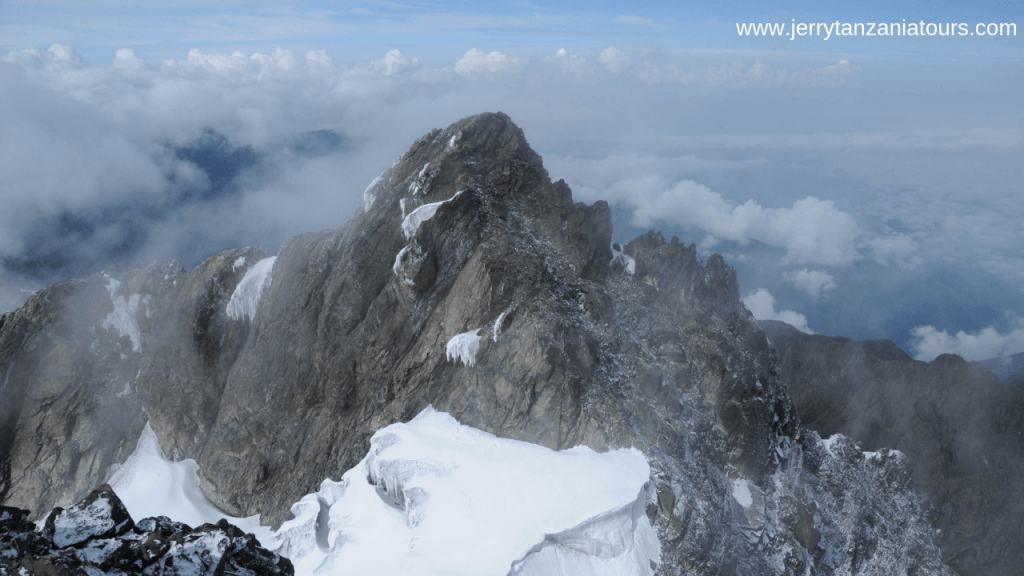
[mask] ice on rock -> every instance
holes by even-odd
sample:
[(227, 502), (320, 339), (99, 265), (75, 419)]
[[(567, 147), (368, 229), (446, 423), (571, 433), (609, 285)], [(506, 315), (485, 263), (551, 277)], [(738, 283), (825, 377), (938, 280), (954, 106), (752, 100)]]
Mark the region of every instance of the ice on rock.
[(277, 257), (273, 256), (259, 261), (248, 270), (233, 292), (226, 309), (228, 316), (236, 320), (247, 319), (252, 320), (255, 316), (264, 291), (271, 285), (273, 267)]
[(507, 310), (501, 313), (495, 323), (493, 329), (493, 340), (496, 342), (501, 331), (501, 326), (505, 318), (509, 311)]
[(621, 250), (621, 246), (617, 243), (613, 243), (611, 246), (613, 257), (608, 265), (613, 266), (617, 264), (622, 265), (626, 273), (630, 274), (634, 274), (636, 264), (634, 259), (630, 256), (626, 254)]
[(148, 422), (144, 428), (134, 451), (123, 464), (111, 466), (106, 481), (121, 500), (131, 517), (139, 519), (161, 516), (196, 527), (204, 523), (215, 523), (223, 518), (248, 533), (254, 533), (265, 548), (275, 549), (277, 542), (273, 532), (259, 523), (259, 515), (243, 518), (231, 517), (215, 506), (202, 492), (198, 475), (199, 465), (192, 459), (186, 459), (179, 462), (173, 462), (167, 459), (151, 426)]
[(245, 256), (241, 256), (235, 260), (232, 267), (232, 271), (236, 270), (240, 267), (244, 266), (246, 262), (246, 258)]
[(402, 227), (403, 234), (406, 240), (412, 239), (415, 235), (420, 225), (434, 216), (440, 206), (457, 198), (463, 192), (461, 190), (447, 200), (427, 204), (420, 206), (403, 218)]
[(517, 574), (651, 574), (651, 563), (660, 561), (660, 547), (644, 511), (650, 469), (643, 455), (633, 448), (599, 453), (583, 446), (557, 452), (541, 446), (505, 439), (459, 424), (454, 418), (429, 407), (408, 423), (395, 423), (374, 433), (368, 455), (337, 482), (324, 480), (318, 493), (308, 495), (292, 508), (295, 519), (283, 524), (277, 534), (281, 542), (279, 551), (291, 557), (298, 575), (352, 574), (505, 576), (515, 569)]
[(117, 279), (110, 279), (106, 287), (110, 293), (114, 310), (103, 319), (102, 327), (109, 331), (112, 327), (122, 337), (127, 335), (132, 343), (133, 352), (141, 352), (142, 340), (141, 330), (136, 319), (136, 315), (141, 296), (140, 294), (132, 294), (128, 298), (116, 296), (121, 284)]
[(373, 192), (374, 188), (378, 185), (382, 178), (383, 174), (381, 174), (374, 179), (367, 187), (364, 191), (363, 196), (364, 197), (363, 206), (364, 211), (367, 212), (371, 209), (375, 201), (376, 196)]
[(456, 335), (449, 340), (446, 347), (447, 360), (452, 361), (461, 361), (467, 366), (474, 366), (476, 357), (479, 350), (481, 337), (478, 334), (481, 329), (476, 329)]

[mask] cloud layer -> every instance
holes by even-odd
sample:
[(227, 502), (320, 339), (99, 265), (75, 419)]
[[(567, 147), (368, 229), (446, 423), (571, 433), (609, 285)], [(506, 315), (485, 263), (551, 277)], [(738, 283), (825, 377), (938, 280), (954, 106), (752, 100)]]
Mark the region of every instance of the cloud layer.
[(808, 326), (806, 316), (792, 310), (775, 311), (776, 301), (772, 294), (762, 287), (753, 292), (743, 297), (742, 301), (751, 312), (756, 320), (776, 320), (784, 322), (807, 334), (815, 334)]
[(912, 330), (913, 338), (912, 345), (915, 359), (929, 362), (941, 354), (956, 354), (968, 361), (977, 361), (1006, 357), (1024, 352), (1024, 328), (1018, 328), (1006, 334), (1001, 334), (991, 326), (972, 334), (961, 331), (952, 336), (946, 330), (939, 331), (933, 326), (927, 325), (918, 327)]

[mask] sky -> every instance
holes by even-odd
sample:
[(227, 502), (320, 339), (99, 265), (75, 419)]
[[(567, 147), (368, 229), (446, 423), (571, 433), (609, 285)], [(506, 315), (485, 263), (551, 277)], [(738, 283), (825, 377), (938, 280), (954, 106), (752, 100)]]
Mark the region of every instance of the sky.
[[(565, 178), (578, 201), (610, 201), (619, 242), (651, 229), (697, 244), (703, 257), (720, 252), (738, 271), (742, 296), (757, 318), (779, 318), (809, 332), (865, 339), (890, 338), (922, 361), (948, 351), (976, 361), (1024, 352), (1024, 206), (1022, 199), (1024, 128), (1024, 3), (826, 2), (615, 2), (411, 3), (389, 2), (136, 2), (0, 1), (0, 310), (11, 310), (45, 284), (119, 265), (174, 258), (190, 268), (218, 250), (256, 244), (273, 253), (290, 235), (339, 226), (351, 217), (366, 185), (426, 132), (479, 112), (504, 111), (523, 129), (554, 180)], [(741, 35), (738, 26), (781, 24), (783, 35)], [(901, 35), (879, 35), (882, 26), (899, 28)]]

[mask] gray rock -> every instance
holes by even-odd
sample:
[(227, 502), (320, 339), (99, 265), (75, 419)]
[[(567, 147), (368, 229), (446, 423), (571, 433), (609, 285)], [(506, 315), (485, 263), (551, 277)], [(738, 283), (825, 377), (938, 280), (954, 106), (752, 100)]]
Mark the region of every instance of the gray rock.
[[(866, 459), (852, 444), (836, 459), (815, 434), (801, 427), (767, 338), (739, 300), (735, 273), (718, 255), (700, 263), (694, 247), (649, 232), (622, 249), (635, 263), (632, 273), (612, 256), (609, 207), (574, 203), (565, 182), (553, 182), (518, 128), (503, 114), (484, 114), (423, 136), (367, 190), (364, 206), (343, 228), (295, 237), (279, 250), (270, 285), (251, 320), (227, 315), (227, 300), (259, 254), (251, 249), (216, 255), (191, 273), (161, 273), (158, 267), (121, 274), (121, 294), (149, 298), (150, 316), (135, 311), (139, 334), (97, 340), (53, 341), (55, 326), (95, 326), (112, 302), (95, 296), (100, 311), (75, 322), (63, 319), (106, 280), (99, 275), (34, 298), (0, 328), (0, 369), (16, 390), (31, 390), (43, 381), (55, 392), (11, 403), (2, 422), (15, 434), (0, 458), (11, 465), (5, 502), (50, 502), (100, 480), (102, 470), (76, 475), (65, 465), (46, 478), (24, 473), (36, 461), (73, 462), (72, 454), (102, 454), (107, 462), (135, 445), (142, 416), (110, 432), (115, 449), (93, 443), (83, 450), (52, 422), (43, 404), (74, 392), (84, 404), (112, 388), (86, 387), (103, 370), (133, 370), (136, 395), (169, 457), (197, 459), (204, 492), (216, 504), (236, 517), (258, 513), (276, 525), (289, 517), (288, 507), (327, 477), (337, 479), (364, 456), (375, 429), (412, 417), (430, 404), (473, 427), (558, 449), (584, 444), (600, 450), (634, 445), (646, 454), (652, 467), (646, 511), (662, 542), (661, 574), (915, 573), (946, 574), (922, 500), (907, 480), (905, 459), (886, 454)], [(83, 373), (47, 371), (38, 358), (71, 356), (95, 349), (107, 355)], [(478, 328), (482, 337), (474, 365), (446, 359), (446, 343), (454, 336)], [(417, 224), (403, 219), (419, 207), (440, 202), (433, 216)], [(99, 418), (68, 400), (66, 413), (98, 427)]]
[(1024, 385), (1003, 385), (983, 364), (967, 362), (955, 355), (941, 355), (928, 364), (912, 359), (889, 340), (858, 342), (845, 338), (806, 335), (781, 322), (765, 321), (761, 323), (778, 352), (780, 370), (789, 382), (794, 403), (806, 426), (826, 436), (841, 432), (872, 450), (885, 446), (900, 450), (909, 457), (908, 468), (916, 483), (932, 502), (929, 517), (941, 531), (936, 543), (941, 546), (944, 560), (964, 576), (997, 576), (1024, 574), (1024, 439)]

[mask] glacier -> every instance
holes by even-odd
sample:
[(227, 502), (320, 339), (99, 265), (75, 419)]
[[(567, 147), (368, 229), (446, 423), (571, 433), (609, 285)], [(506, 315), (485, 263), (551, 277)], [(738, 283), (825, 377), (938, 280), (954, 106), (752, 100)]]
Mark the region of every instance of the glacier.
[(380, 574), (430, 576), (473, 576), (602, 574), (648, 576), (660, 559), (660, 543), (645, 513), (650, 469), (644, 454), (633, 448), (599, 453), (585, 446), (559, 451), (520, 441), (504, 439), (459, 423), (454, 417), (428, 406), (410, 422), (387, 425), (372, 436), (367, 456), (338, 480), (324, 479), (318, 492), (308, 494), (292, 506), (293, 517), (274, 532), (259, 523), (259, 516), (234, 518), (215, 507), (201, 491), (195, 461), (170, 462), (164, 455), (154, 430), (147, 424), (131, 457), (108, 473), (108, 482), (134, 517), (164, 516), (194, 526), (223, 518), (256, 535), (263, 546), (291, 559), (299, 576)]

